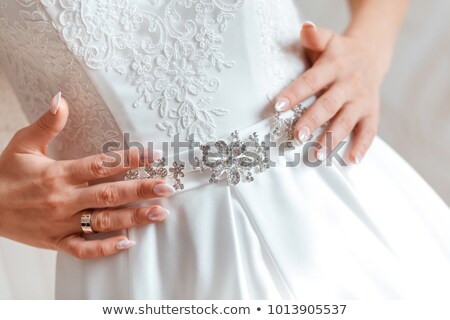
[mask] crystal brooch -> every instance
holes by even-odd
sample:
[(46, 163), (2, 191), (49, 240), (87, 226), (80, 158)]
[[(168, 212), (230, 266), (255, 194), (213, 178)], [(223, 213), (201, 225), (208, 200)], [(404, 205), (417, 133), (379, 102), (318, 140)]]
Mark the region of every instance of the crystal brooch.
[[(249, 182), (254, 181), (254, 175), (265, 171), (270, 168), (269, 148), (264, 140), (261, 142), (256, 131), (244, 140), (240, 139), (238, 131), (231, 132), (231, 141), (227, 143), (226, 141), (220, 140), (199, 146), (202, 155), (195, 157), (194, 162), (193, 169), (202, 173), (210, 172), (209, 183), (218, 183), (222, 177), (226, 177), (226, 180), (229, 185), (236, 185), (242, 182)], [(177, 190), (184, 189), (184, 185), (181, 180), (185, 175), (184, 171), (185, 165), (176, 161), (169, 167), (165, 158), (159, 160), (145, 166), (143, 175), (137, 169), (129, 170), (124, 178), (125, 180), (148, 179), (163, 179), (172, 181), (173, 187)], [(283, 117), (280, 112), (275, 112), (272, 117), (271, 128), (269, 134), (277, 139), (284, 137), (286, 140), (285, 148), (287, 151), (295, 149), (294, 129), (297, 122), (306, 109), (301, 104), (292, 109), (293, 115), (289, 117)]]

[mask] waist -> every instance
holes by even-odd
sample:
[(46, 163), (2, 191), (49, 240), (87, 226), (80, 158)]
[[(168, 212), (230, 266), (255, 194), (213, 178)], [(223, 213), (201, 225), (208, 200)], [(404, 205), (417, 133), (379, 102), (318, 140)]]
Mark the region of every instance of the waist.
[(294, 128), (295, 124), (303, 112), (315, 100), (311, 98), (293, 109), (284, 113), (276, 113), (252, 125), (232, 132), (228, 135), (207, 143), (200, 143), (194, 140), (183, 142), (176, 139), (172, 142), (163, 144), (164, 157), (160, 160), (154, 162), (143, 168), (128, 171), (124, 179), (128, 180), (148, 178), (169, 180), (179, 192), (188, 190), (204, 184), (213, 183), (225, 185), (235, 185), (241, 183), (249, 183), (258, 178), (257, 176), (272, 167), (283, 164), (301, 151), (301, 145), (294, 137)]

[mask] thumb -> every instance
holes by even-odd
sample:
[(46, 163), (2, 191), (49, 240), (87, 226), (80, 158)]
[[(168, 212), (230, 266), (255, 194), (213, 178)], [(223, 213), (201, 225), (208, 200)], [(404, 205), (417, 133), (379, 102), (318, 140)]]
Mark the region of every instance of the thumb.
[(324, 51), (333, 36), (333, 32), (331, 30), (322, 28), (317, 28), (315, 24), (309, 21), (305, 21), (302, 26), (302, 29), (300, 35), (301, 41), (303, 46), (308, 50), (312, 51), (312, 53), (320, 53)]
[(19, 131), (16, 138), (21, 142), (16, 144), (22, 149), (29, 151), (38, 151), (45, 155), (49, 144), (62, 130), (66, 124), (69, 112), (66, 100), (62, 96), (60, 92), (52, 98), (50, 105), (49, 110), (33, 123)]

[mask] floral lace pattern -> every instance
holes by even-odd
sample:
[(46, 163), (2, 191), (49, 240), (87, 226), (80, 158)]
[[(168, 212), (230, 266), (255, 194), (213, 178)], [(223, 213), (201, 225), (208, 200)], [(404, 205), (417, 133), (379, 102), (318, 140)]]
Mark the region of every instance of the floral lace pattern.
[(292, 4), (282, 0), (273, 0), (269, 1), (261, 0), (257, 0), (256, 3), (259, 19), (260, 39), (262, 63), (266, 77), (267, 83), (268, 99), (272, 100), (282, 87), (296, 78), (303, 70), (303, 66), (298, 62), (303, 60), (299, 59), (299, 55), (302, 51), (299, 46), (298, 35), (299, 29), (294, 27), (293, 22), (299, 23), (299, 19), (296, 15), (296, 11)]
[[(207, 93), (217, 92), (221, 84), (217, 74), (233, 66), (233, 61), (227, 61), (222, 51), (223, 34), (227, 29), (230, 20), (234, 18), (237, 10), (243, 6), (245, 0), (191, 0), (149, 1), (147, 11), (129, 0), (58, 0), (62, 11), (59, 15), (60, 31), (73, 53), (80, 57), (88, 67), (121, 74), (136, 88), (136, 97), (133, 104), (136, 108), (147, 106), (159, 114), (160, 120), (156, 125), (170, 136), (181, 134), (187, 139), (193, 133), (201, 142), (215, 137), (215, 118), (227, 115), (229, 110), (213, 105), (212, 97)], [(160, 16), (153, 12), (164, 12)]]
[[(0, 52), (0, 60), (30, 121), (34, 121), (47, 110), (50, 99), (57, 91), (62, 91), (70, 106), (70, 114), (65, 128), (57, 139), (59, 156), (65, 158), (72, 158), (101, 152), (103, 144), (109, 141), (120, 141), (120, 131), (113, 117), (98, 94), (91, 90), (93, 86), (78, 62), (60, 39), (51, 22), (46, 15), (45, 6), (55, 5), (55, 0), (38, 1), (34, 0), (17, 0), (0, 3), (0, 40), (2, 44)], [(8, 14), (8, 10), (20, 12), (20, 15), (14, 14)]]

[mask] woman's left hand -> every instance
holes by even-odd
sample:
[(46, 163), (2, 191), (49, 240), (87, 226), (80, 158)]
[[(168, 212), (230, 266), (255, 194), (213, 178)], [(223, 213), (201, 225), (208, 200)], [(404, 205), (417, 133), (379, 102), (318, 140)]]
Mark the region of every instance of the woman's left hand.
[(301, 32), (302, 43), (312, 66), (286, 88), (278, 97), (275, 107), (277, 111), (285, 111), (292, 108), (311, 96), (320, 94), (319, 98), (307, 109), (295, 126), (295, 136), (302, 142), (307, 141), (311, 134), (329, 120), (326, 130), (316, 140), (321, 144), (315, 156), (321, 161), (325, 160), (331, 150), (326, 150), (325, 132), (332, 131), (332, 138), (331, 145), (333, 149), (353, 131), (352, 144), (349, 155), (351, 162), (359, 163), (371, 144), (376, 134), (379, 120), (380, 88), (383, 77), (389, 63), (374, 44), (367, 40), (363, 40), (344, 35), (340, 35), (328, 29), (317, 28), (313, 23), (305, 22)]

